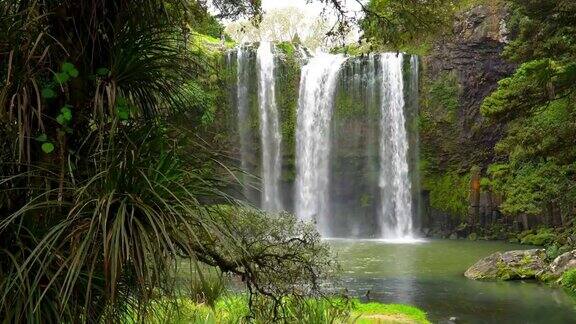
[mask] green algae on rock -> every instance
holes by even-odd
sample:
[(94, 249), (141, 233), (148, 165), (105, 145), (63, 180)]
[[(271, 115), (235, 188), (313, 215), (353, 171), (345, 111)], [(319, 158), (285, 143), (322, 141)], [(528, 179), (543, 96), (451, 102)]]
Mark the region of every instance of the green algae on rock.
[(465, 276), (470, 279), (477, 280), (507, 280), (530, 279), (536, 278), (537, 273), (541, 272), (547, 267), (546, 258), (546, 253), (544, 249), (534, 249), (530, 250), (519, 250), (504, 252), (497, 252), (487, 257), (482, 259), (472, 266), (465, 272)]

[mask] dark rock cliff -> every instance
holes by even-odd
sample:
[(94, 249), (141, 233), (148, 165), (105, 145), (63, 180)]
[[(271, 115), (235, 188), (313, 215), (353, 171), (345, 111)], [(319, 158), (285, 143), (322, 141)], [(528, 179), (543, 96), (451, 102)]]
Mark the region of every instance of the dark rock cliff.
[[(510, 37), (506, 25), (508, 10), (499, 1), (495, 0), (471, 8), (458, 15), (450, 34), (439, 39), (432, 47), (429, 54), (422, 59), (424, 71), (421, 81), (422, 90), (420, 120), (421, 145), (423, 153), (424, 167), (423, 173), (424, 191), (424, 227), (441, 228), (449, 231), (468, 219), (470, 207), (469, 202), (465, 197), (469, 195), (470, 170), (475, 167), (485, 170), (488, 165), (498, 159), (494, 153), (494, 146), (503, 136), (504, 126), (489, 121), (480, 114), (480, 107), (485, 97), (496, 89), (498, 81), (512, 74), (515, 69), (515, 65), (506, 61), (501, 55)], [(496, 205), (490, 202), (489, 206), (472, 206), (484, 212), (482, 224), (487, 217), (491, 221), (497, 221), (499, 212)], [(454, 179), (460, 178), (458, 186), (447, 180), (447, 174)], [(434, 201), (434, 196), (441, 197), (442, 201)], [(455, 193), (453, 197), (447, 197), (451, 191)], [(484, 199), (480, 201), (492, 202), (493, 199)], [(449, 188), (438, 188), (444, 186)]]
[[(495, 89), (499, 80), (511, 74), (516, 66), (505, 61), (501, 56), (509, 36), (506, 28), (507, 10), (503, 7), (496, 4), (476, 6), (459, 15), (454, 25), (452, 34), (436, 42), (430, 54), (424, 58), (425, 72), (424, 78), (433, 83), (443, 75), (448, 73), (456, 76), (459, 88), (458, 95), (458, 106), (455, 118), (455, 125), (456, 134), (451, 134), (456, 142), (452, 145), (440, 150), (440, 162), (441, 167), (447, 167), (446, 163), (458, 164), (462, 170), (475, 164), (483, 166), (494, 159), (492, 149), (497, 141), (501, 138), (503, 129), (501, 125), (489, 123), (480, 113), (480, 106), (485, 97)], [(423, 147), (428, 143), (424, 142)]]

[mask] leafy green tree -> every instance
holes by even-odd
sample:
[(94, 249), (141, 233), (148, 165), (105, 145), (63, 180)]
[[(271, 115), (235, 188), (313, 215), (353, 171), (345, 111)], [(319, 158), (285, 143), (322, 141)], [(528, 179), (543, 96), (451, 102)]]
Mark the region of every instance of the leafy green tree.
[(302, 45), (312, 50), (322, 47), (329, 47), (329, 40), (325, 35), (330, 31), (331, 25), (327, 20), (321, 19), (307, 15), (299, 9), (295, 7), (288, 7), (286, 8), (271, 10), (263, 14), (261, 19), (257, 24), (253, 21), (249, 20), (240, 21), (229, 23), (226, 28), (226, 32), (235, 40), (239, 42), (258, 42), (262, 40), (281, 42), (288, 42), (296, 38), (300, 39)]
[(576, 197), (576, 148), (574, 144), (576, 128), (576, 30), (572, 20), (576, 15), (576, 4), (572, 1), (557, 0), (547, 1), (529, 1), (509, 0), (514, 12), (508, 26), (515, 37), (505, 50), (505, 56), (520, 65), (514, 75), (500, 81), (498, 89), (483, 102), (482, 113), (495, 121), (507, 123), (507, 135), (496, 147), (496, 151), (505, 162), (491, 167), (490, 171), (495, 180), (496, 189), (505, 194), (503, 212), (513, 215), (521, 214), (540, 215), (548, 209), (558, 207), (564, 215), (572, 215)]
[(439, 33), (450, 27), (455, 13), (462, 1), (456, 0), (372, 0), (366, 5), (361, 6), (366, 17), (359, 22), (364, 32), (363, 37), (370, 41), (374, 46), (382, 46), (389, 49), (398, 50), (407, 47), (416, 48), (430, 41)]

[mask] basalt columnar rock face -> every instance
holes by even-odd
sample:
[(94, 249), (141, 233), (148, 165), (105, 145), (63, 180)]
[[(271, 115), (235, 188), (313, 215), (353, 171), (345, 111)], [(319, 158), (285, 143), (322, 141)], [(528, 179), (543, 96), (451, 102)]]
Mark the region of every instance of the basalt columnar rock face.
[(520, 250), (504, 252), (497, 252), (487, 257), (482, 259), (472, 266), (465, 272), (465, 276), (470, 279), (479, 280), (507, 280), (530, 279), (534, 279), (538, 273), (544, 271), (547, 267), (547, 263), (545, 262), (546, 254), (544, 249), (533, 249), (531, 250)]

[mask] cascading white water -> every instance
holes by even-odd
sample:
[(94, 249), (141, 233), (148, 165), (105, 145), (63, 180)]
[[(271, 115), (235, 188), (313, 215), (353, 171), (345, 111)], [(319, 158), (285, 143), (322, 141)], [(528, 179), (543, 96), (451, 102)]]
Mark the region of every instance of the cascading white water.
[(386, 239), (408, 239), (413, 237), (411, 185), (409, 176), (408, 155), (408, 140), (405, 126), (403, 80), (403, 56), (395, 53), (386, 53), (381, 56), (382, 79), (381, 88), (381, 111), (380, 174), (379, 184), (381, 192), (381, 236)]
[[(301, 71), (296, 130), (296, 170), (294, 210), (301, 220), (316, 221), (318, 230), (324, 237), (343, 236), (365, 237), (379, 232), (382, 238), (402, 242), (413, 237), (417, 225), (416, 202), (412, 200), (411, 186), (417, 191), (418, 187), (415, 169), (409, 168), (418, 144), (414, 134), (407, 132), (406, 125), (413, 117), (412, 106), (417, 105), (418, 77), (418, 57), (412, 57), (410, 61), (411, 72), (406, 85), (403, 84), (403, 56), (394, 54), (371, 54), (366, 57), (347, 60), (344, 56), (319, 53), (310, 59)], [(260, 168), (262, 183), (261, 207), (267, 211), (291, 210), (292, 203), (283, 207), (280, 182), (282, 167), (279, 104), (276, 99), (276, 60), (273, 45), (262, 41), (256, 52), (250, 45), (237, 48), (237, 66), (236, 93), (242, 169), (250, 174)], [(261, 156), (256, 161), (255, 150), (253, 132), (260, 132)], [(253, 109), (258, 109), (260, 130), (251, 130)], [(358, 148), (363, 161), (348, 155), (351, 143)], [(341, 115), (349, 113), (350, 105), (354, 109), (363, 109), (362, 115)], [(254, 191), (245, 186), (246, 193), (255, 201)], [(336, 100), (352, 100), (338, 102), (339, 110), (335, 110)], [(257, 88), (257, 100), (250, 95)], [(232, 64), (233, 52), (228, 57), (228, 64)], [(358, 131), (358, 122), (364, 127)], [(374, 197), (373, 207), (369, 200)], [(405, 91), (408, 99), (404, 102)]]
[(306, 221), (315, 220), (320, 233), (325, 236), (329, 236), (329, 177), (330, 129), (333, 106), (339, 71), (345, 60), (345, 56), (318, 53), (302, 69), (301, 76), (297, 116), (296, 143), (296, 195), (295, 199), (296, 215), (302, 220)]
[[(249, 58), (249, 50), (242, 46), (237, 47), (237, 56), (236, 61), (237, 71), (236, 88), (237, 92), (236, 96), (237, 110), (237, 123), (240, 141), (240, 151), (241, 169), (245, 172), (249, 172), (248, 156), (249, 158), (250, 137), (248, 95), (248, 85), (250, 81)], [(243, 178), (244, 186), (244, 195), (249, 199), (249, 187), (247, 174), (244, 174)]]
[(262, 209), (269, 211), (279, 211), (283, 209), (280, 193), (280, 180), (282, 163), (281, 158), (281, 136), (279, 124), (279, 115), (276, 102), (275, 87), (275, 67), (273, 45), (269, 42), (261, 42), (257, 52), (258, 80), (258, 89), (260, 124), (262, 152), (262, 171), (261, 175), (263, 184), (262, 189)]
[[(411, 183), (413, 184), (412, 191), (414, 193), (413, 198), (413, 226), (418, 229), (421, 225), (421, 218), (422, 202), (420, 193), (421, 191), (420, 176), (420, 172), (417, 161), (419, 160), (420, 154), (420, 147), (419, 132), (417, 128), (409, 134), (414, 137), (411, 142), (412, 156), (412, 163), (411, 167), (412, 179)], [(411, 72), (410, 77), (410, 104), (413, 116), (419, 116), (419, 57), (416, 55), (411, 55), (410, 62), (410, 68)]]

